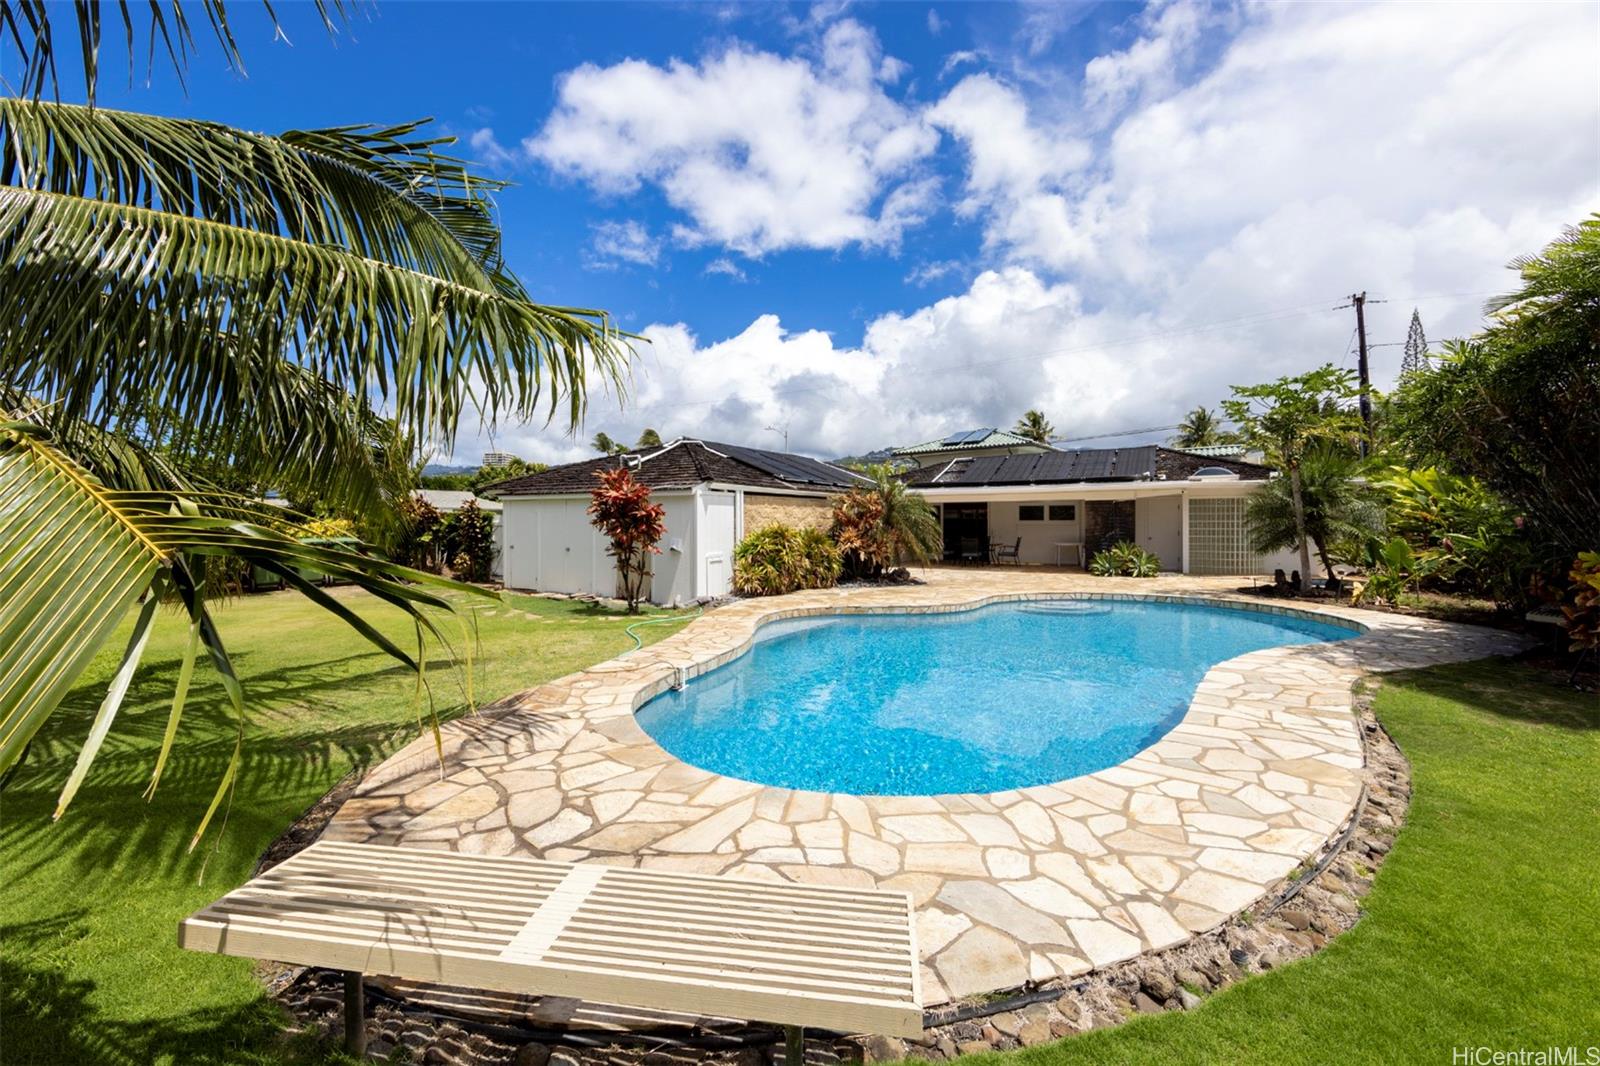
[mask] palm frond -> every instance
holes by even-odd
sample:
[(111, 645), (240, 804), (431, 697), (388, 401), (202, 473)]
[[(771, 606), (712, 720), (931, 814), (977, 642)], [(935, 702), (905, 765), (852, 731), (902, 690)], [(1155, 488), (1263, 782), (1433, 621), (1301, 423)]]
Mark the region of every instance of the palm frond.
[[(234, 557), (287, 575), (308, 568), (357, 585), (409, 613), (419, 633), (452, 648), (453, 642), (432, 616), (457, 612), (444, 590), (495, 595), (355, 552), (297, 541), (271, 527), (273, 510), (244, 500), (195, 499), (171, 490), (111, 488), (60, 450), (40, 426), (25, 422), (0, 423), (0, 774), (16, 763), (27, 744), (132, 606), (143, 598), (146, 607), (59, 806), (64, 811), (116, 715), (126, 683), (138, 663), (154, 600), (169, 581), (186, 607), (195, 641), (205, 646), (241, 716), (244, 696), (206, 609), (195, 572), (197, 558)], [(293, 583), (320, 605), (335, 612), (379, 649), (420, 674), (422, 657), (405, 650), (303, 579)], [(157, 779), (181, 717), (183, 692), (176, 693), (167, 736), (153, 779)], [(186, 688), (193, 651), (179, 686)]]
[(555, 418), (564, 398), (569, 422), (580, 419), (591, 371), (619, 387), (632, 348), (603, 311), (535, 304), (500, 262), (489, 183), (443, 155), (411, 125), (384, 129), (357, 127), (269, 137), (217, 125), (30, 101), (0, 100), (0, 270), (8, 279), (0, 305), (0, 382), (53, 398), (67, 415), (111, 425), (136, 401), (204, 427), (236, 417), (251, 398), (227, 387), (237, 351), (285, 360), (352, 394), (390, 405), (404, 431), (448, 443), (463, 412), (474, 407), (491, 423), (499, 415)]
[(147, 592), (165, 554), (111, 502), (86, 471), (49, 445), (35, 426), (12, 423), (0, 428), (0, 772), (12, 764), (137, 598)]
[[(39, 97), (48, 89), (59, 96), (60, 86), (55, 61), (56, 44), (52, 14), (67, 7), (47, 0), (5, 0), (0, 5), (0, 40), (8, 39), (19, 55), (21, 72), (13, 89), (23, 97)], [(159, 38), (162, 51), (181, 81), (191, 52), (197, 48), (184, 5), (180, 0), (146, 0), (149, 63), (153, 67)], [(76, 3), (72, 8), (76, 17), (85, 95), (91, 105), (95, 99), (100, 70), (99, 59), (104, 35), (101, 20), (101, 3)], [(226, 0), (206, 0), (203, 7), (229, 68), (243, 72), (242, 55), (232, 30)], [(115, 3), (126, 39), (129, 78), (132, 82), (140, 43), (133, 18), (138, 5), (125, 0)], [(312, 0), (323, 26), (331, 35), (336, 29), (335, 19), (345, 20), (349, 5), (343, 0)], [(262, 8), (276, 36), (285, 36), (271, 4), (263, 1)]]

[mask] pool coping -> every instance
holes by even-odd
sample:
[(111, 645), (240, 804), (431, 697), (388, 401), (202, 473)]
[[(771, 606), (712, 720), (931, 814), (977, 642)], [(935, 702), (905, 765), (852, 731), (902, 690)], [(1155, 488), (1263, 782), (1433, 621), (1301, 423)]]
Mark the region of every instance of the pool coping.
[[(430, 736), (422, 737), (373, 770), (329, 825), (330, 836), (402, 845), (719, 873), (736, 877), (880, 887), (907, 891), (917, 908), (925, 1003), (1086, 972), (1208, 931), (1268, 894), (1338, 831), (1359, 799), (1362, 750), (1350, 689), (1363, 673), (1508, 653), (1525, 644), (1514, 634), (1323, 604), (1283, 605), (1242, 597), (1203, 579), (1154, 579), (1149, 590), (1127, 590), (1127, 579), (982, 573), (942, 576), (924, 585), (806, 592), (720, 607), (659, 643), (520, 694), (486, 714), (447, 725), (443, 771)], [(662, 750), (634, 720), (636, 709), (674, 684), (725, 665), (749, 651), (761, 626), (791, 618), (831, 614), (966, 612), (1013, 600), (1129, 600), (1213, 605), (1338, 624), (1359, 631), (1348, 639), (1257, 650), (1214, 665), (1203, 677), (1182, 720), (1158, 741), (1114, 767), (1056, 783), (1000, 792), (910, 796), (855, 796), (770, 787), (698, 770)]]

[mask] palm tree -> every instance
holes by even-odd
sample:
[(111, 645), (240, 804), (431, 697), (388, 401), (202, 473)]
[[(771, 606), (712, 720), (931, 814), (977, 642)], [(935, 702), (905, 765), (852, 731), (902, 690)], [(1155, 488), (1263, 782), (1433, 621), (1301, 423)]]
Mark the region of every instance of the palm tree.
[(636, 447), (641, 448), (660, 448), (664, 443), (659, 433), (653, 428), (645, 428), (639, 436)]
[(1041, 410), (1030, 409), (1019, 419), (1013, 429), (1013, 433), (1038, 443), (1048, 445), (1052, 437), (1056, 435), (1055, 429)]
[[(1386, 524), (1383, 504), (1358, 476), (1362, 463), (1351, 449), (1335, 442), (1321, 442), (1308, 449), (1300, 461), (1299, 472), (1305, 536), (1312, 543), (1329, 579), (1334, 577), (1332, 551), (1341, 544), (1359, 543), (1382, 534)], [(1246, 519), (1253, 550), (1263, 553), (1296, 548), (1300, 542), (1295, 516), (1295, 503), (1289, 479), (1281, 477), (1269, 480), (1260, 491), (1252, 494), (1247, 506)]]
[(604, 431), (596, 433), (590, 445), (602, 455), (616, 455), (628, 451), (627, 445), (612, 438)]
[(896, 476), (890, 463), (867, 466), (863, 471), (872, 484), (855, 488), (834, 499), (833, 533), (850, 572), (874, 577), (889, 567), (910, 564), (926, 565), (940, 557), (943, 549), (942, 533), (935, 510), (922, 496), (908, 491), (906, 483)]
[[(221, 469), (240, 482), (369, 512), (380, 504), (418, 439), (449, 444), (464, 410), (485, 416), (582, 415), (589, 376), (618, 377), (630, 349), (604, 312), (538, 305), (503, 263), (491, 194), (501, 188), (436, 150), (450, 139), (423, 135), (420, 123), (257, 134), (215, 124), (49, 102), (38, 97), (54, 74), (48, 5), (28, 3), (23, 26), (9, 3), (0, 21), (24, 53), (23, 96), (0, 101), (0, 431), (0, 759), (0, 775), (15, 769), (35, 734), (123, 618), (138, 608), (131, 640), (59, 802), (64, 810), (113, 722), (162, 601), (179, 602), (191, 628), (181, 679), (204, 647), (242, 724), (235, 749), (201, 832), (236, 774), (243, 739), (244, 691), (206, 606), (206, 560), (236, 560), (272, 571), (419, 675), (426, 640), (454, 646), (434, 618), (470, 589), (363, 554), (297, 542), (280, 512), (216, 485), (204, 473)], [(410, 614), (419, 638), (405, 650), (299, 575), (307, 567), (354, 583)], [(78, 5), (89, 99), (93, 99), (99, 6)], [(179, 726), (187, 682), (180, 681), (165, 741), (168, 748)], [(204, 7), (233, 59), (222, 3)], [(187, 24), (176, 30), (175, 63), (187, 54)]]
[(1224, 443), (1225, 434), (1221, 431), (1221, 424), (1215, 413), (1210, 409), (1202, 405), (1189, 412), (1179, 424), (1177, 433), (1172, 441), (1174, 446), (1181, 449), (1189, 449)]

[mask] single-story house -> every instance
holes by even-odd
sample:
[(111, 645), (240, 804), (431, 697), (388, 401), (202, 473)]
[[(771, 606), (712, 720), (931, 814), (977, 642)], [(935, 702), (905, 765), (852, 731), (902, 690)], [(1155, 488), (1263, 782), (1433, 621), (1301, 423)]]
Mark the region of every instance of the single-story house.
[(1272, 474), (1266, 467), (1240, 460), (1201, 456), (1152, 444), (1133, 448), (1050, 451), (1035, 454), (952, 457), (942, 465), (921, 467), (904, 475), (909, 485), (937, 508), (943, 529), (946, 559), (988, 559), (990, 545), (1018, 546), (1020, 563), (1080, 564), (1111, 543), (1130, 539), (1157, 555), (1163, 569), (1193, 574), (1234, 575), (1269, 573), (1275, 568), (1294, 569), (1298, 564), (1292, 553), (1264, 557), (1250, 550), (1244, 519), (1246, 501)]
[(937, 439), (894, 449), (892, 453), (895, 458), (912, 461), (919, 467), (941, 466), (955, 458), (972, 458), (1046, 453), (1055, 450), (1050, 446), (1012, 432), (990, 427), (956, 432)]
[(774, 522), (800, 527), (825, 527), (830, 519), (829, 497), (863, 481), (859, 474), (808, 457), (682, 437), (658, 448), (642, 449), (560, 466), (491, 485), (503, 508), (505, 585), (517, 589), (610, 596), (616, 593), (615, 561), (606, 554), (607, 542), (590, 523), (587, 509), (598, 471), (623, 465), (632, 469), (636, 479), (651, 488), (653, 500), (666, 506), (665, 530), (647, 594), (652, 603), (668, 604), (724, 595), (731, 590), (734, 547), (746, 532)]
[(502, 505), (496, 500), (478, 497), (472, 491), (422, 488), (413, 490), (413, 496), (429, 504), (442, 515), (458, 511), (470, 500), (476, 502), (478, 509), (490, 517), (494, 531), (494, 556), (491, 566), (491, 575), (499, 579), (503, 574), (504, 532), (502, 517)]

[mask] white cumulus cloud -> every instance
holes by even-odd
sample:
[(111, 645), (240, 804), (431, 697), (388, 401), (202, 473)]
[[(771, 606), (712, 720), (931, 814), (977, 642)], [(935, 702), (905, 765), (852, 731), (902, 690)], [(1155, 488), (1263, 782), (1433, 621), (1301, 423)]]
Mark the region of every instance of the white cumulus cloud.
[[(639, 67), (635, 96), (668, 95), (660, 123), (650, 113), (595, 133), (599, 172), (618, 190), (658, 182), (687, 214), (687, 237), (752, 251), (812, 240), (814, 248), (861, 241), (891, 212), (908, 228), (941, 196), (924, 167), (935, 135), (959, 169), (956, 210), (983, 228), (983, 253), (966, 265), (967, 249), (937, 250), (903, 277), (912, 284), (977, 272), (965, 290), (908, 312), (870, 318), (858, 345), (768, 313), (730, 337), (700, 338), (689, 323), (653, 325), (626, 409), (597, 398), (588, 426), (626, 437), (648, 424), (664, 432), (775, 444), (765, 426), (788, 423), (796, 450), (837, 455), (983, 425), (1007, 425), (1028, 407), (1041, 407), (1067, 436), (1171, 424), (1196, 403), (1214, 405), (1230, 387), (1350, 358), (1351, 312), (1332, 309), (1354, 290), (1369, 291), (1368, 328), (1375, 346), (1402, 341), (1413, 305), (1435, 341), (1478, 329), (1484, 296), (1515, 284), (1505, 262), (1540, 247), (1600, 204), (1600, 66), (1592, 62), (1600, 9), (1589, 5), (1280, 5), (1243, 8), (1220, 23), (1170, 0), (1142, 15), (1133, 42), (1083, 66), (1078, 91), (1093, 106), (1081, 116), (998, 76), (969, 73), (921, 116), (882, 95), (879, 54), (859, 26), (836, 42), (834, 60), (785, 58), (735, 49), (697, 66)], [(760, 111), (789, 143), (820, 145), (809, 156), (852, 160), (853, 192), (776, 203), (774, 189), (808, 184), (809, 159), (776, 177), (760, 135), (704, 134), (708, 120), (687, 106), (724, 83), (723, 63), (788, 78), (789, 103), (765, 96)], [(529, 457), (558, 458), (582, 445), (541, 430), (524, 434)], [(795, 119), (841, 84), (856, 87), (838, 100), (841, 122)], [(1393, 381), (1400, 348), (1375, 347), (1372, 368), (1380, 388)], [(552, 127), (585, 106), (569, 80)], [(700, 198), (765, 205), (720, 213)], [(694, 173), (708, 176), (691, 194), (671, 190)], [(864, 123), (872, 136), (818, 136)], [(622, 68), (590, 69), (599, 86)]]
[(619, 221), (603, 221), (592, 226), (592, 244), (585, 257), (586, 266), (603, 269), (626, 263), (642, 266), (654, 266), (659, 261), (662, 243), (660, 238), (653, 236), (641, 222), (632, 219)]
[(788, 248), (836, 249), (849, 245), (890, 246), (926, 213), (929, 190), (913, 169), (934, 148), (938, 137), (913, 111), (884, 91), (900, 75), (903, 65), (884, 56), (874, 33), (848, 18), (828, 26), (812, 55), (785, 57), (735, 44), (694, 64), (675, 60), (663, 66), (633, 59), (605, 67), (585, 63), (562, 78), (556, 109), (525, 148), (558, 172), (590, 183), (603, 192), (626, 195), (647, 184), (659, 188), (669, 202), (688, 217), (676, 233), (685, 243), (715, 243), (751, 256)]

